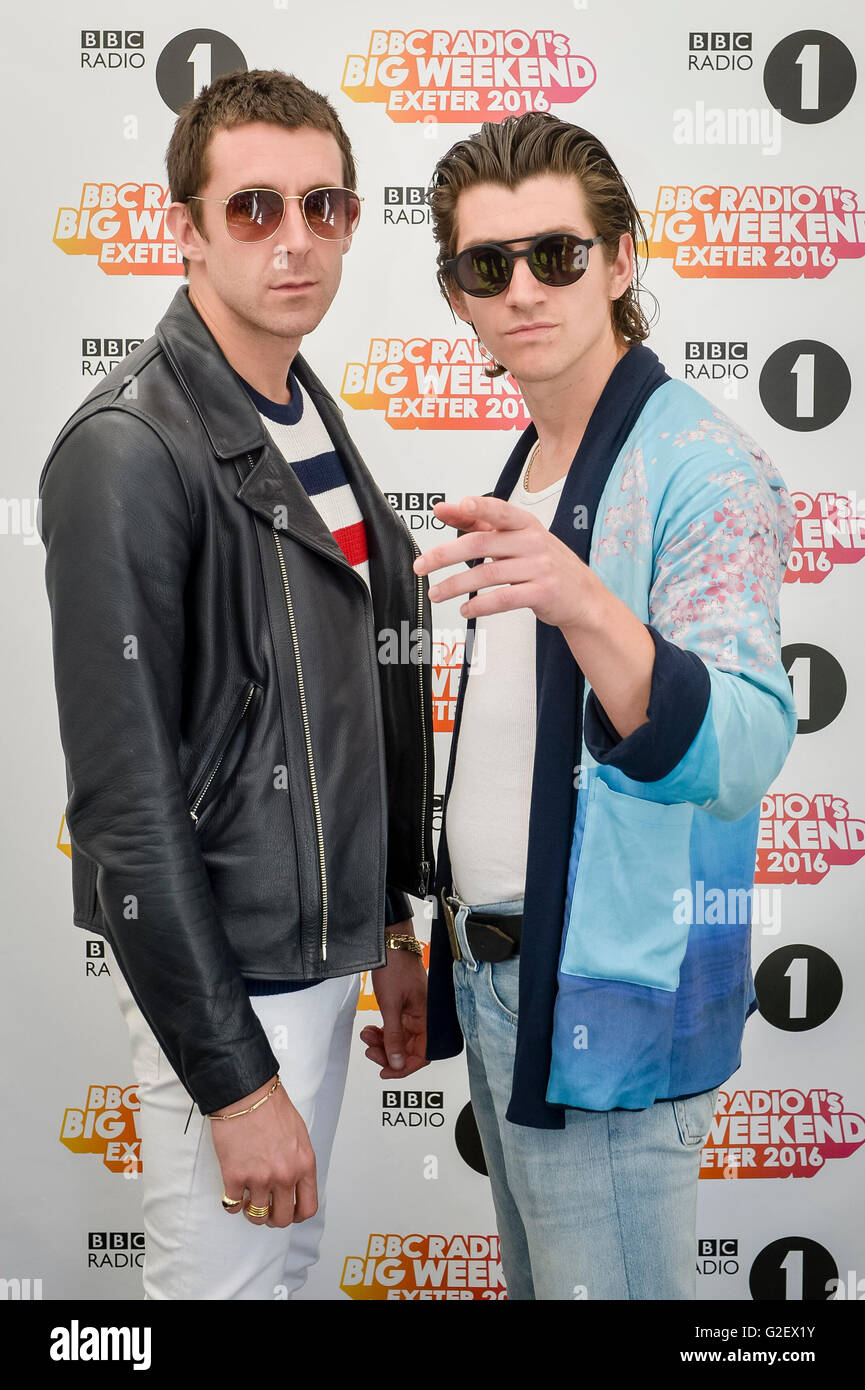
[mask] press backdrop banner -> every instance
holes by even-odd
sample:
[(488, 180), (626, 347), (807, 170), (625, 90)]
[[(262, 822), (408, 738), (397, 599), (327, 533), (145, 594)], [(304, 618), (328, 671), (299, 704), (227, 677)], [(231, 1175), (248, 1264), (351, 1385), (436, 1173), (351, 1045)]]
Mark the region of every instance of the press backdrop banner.
[[(723, 1086), (699, 1184), (699, 1298), (816, 1300), (865, 1296), (862, 1195), (865, 1119), (862, 896), (865, 885), (861, 617), (865, 547), (862, 289), (865, 252), (862, 72), (865, 18), (844, 0), (727, 3), (620, 0), (461, 1), (329, 0), (326, 10), (291, 0), (170, 4), (77, 0), (61, 7), (16, 6), (5, 18), (5, 440), (0, 527), (6, 666), (0, 718), (5, 737), (2, 1017), (2, 1292), (9, 1298), (139, 1299), (143, 1248), (136, 1082), (100, 939), (73, 927), (64, 771), (53, 684), (50, 625), (36, 510), (38, 476), (57, 431), (85, 394), (154, 328), (183, 278), (178, 254), (163, 221), (168, 198), (163, 156), (179, 107), (215, 75), (242, 67), (282, 67), (334, 101), (355, 148), (364, 210), (333, 308), (302, 349), (335, 397), (376, 480), (424, 549), (443, 536), (433, 503), (491, 489), (528, 415), (513, 380), (485, 378), (476, 341), (439, 298), (425, 189), (438, 156), (483, 120), (546, 109), (599, 135), (628, 179), (646, 223), (650, 261), (646, 282), (661, 306), (649, 343), (672, 375), (684, 378), (749, 431), (780, 467), (799, 517), (782, 600), (784, 656), (801, 722), (790, 757), (763, 804), (753, 911), (753, 951), (759, 1009), (747, 1025), (742, 1068)], [(356, 1040), (334, 1156), (322, 1256), (301, 1298), (496, 1300), (504, 1296), (492, 1204), (470, 1110), (463, 1058), (425, 1068), (406, 1084), (381, 1081)], [(465, 633), (458, 600), (434, 607), (435, 752), (439, 811)], [(356, 1028), (376, 1019), (374, 996), (364, 980)], [(428, 905), (415, 901), (417, 933), (429, 940)], [(709, 921), (726, 907), (707, 898), (691, 905)]]

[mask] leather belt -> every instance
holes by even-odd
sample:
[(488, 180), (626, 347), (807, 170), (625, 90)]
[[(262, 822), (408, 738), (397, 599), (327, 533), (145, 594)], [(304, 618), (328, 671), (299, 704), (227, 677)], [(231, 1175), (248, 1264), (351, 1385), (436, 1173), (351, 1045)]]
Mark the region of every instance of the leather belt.
[[(522, 920), (522, 914), (469, 913), (464, 922), (465, 936), (475, 961), (496, 963), (519, 954)], [(441, 899), (452, 955), (456, 961), (462, 961), (462, 956), (455, 924), (456, 913), (463, 904), (460, 899), (449, 894), (442, 888)]]

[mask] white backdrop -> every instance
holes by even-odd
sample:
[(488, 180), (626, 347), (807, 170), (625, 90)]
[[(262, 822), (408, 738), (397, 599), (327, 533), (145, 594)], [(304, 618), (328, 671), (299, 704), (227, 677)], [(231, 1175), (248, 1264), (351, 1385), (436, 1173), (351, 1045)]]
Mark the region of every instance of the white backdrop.
[[(865, 232), (861, 69), (865, 20), (840, 0), (762, 4), (619, 0), (442, 3), (332, 0), (325, 10), (295, 3), (150, 4), (77, 0), (47, 12), (20, 5), (5, 21), (4, 380), (8, 389), (0, 525), (6, 667), (0, 723), (5, 740), (2, 1020), (3, 1036), (0, 1274), (7, 1297), (133, 1299), (140, 1296), (141, 1215), (133, 1086), (125, 1032), (97, 940), (72, 926), (63, 770), (35, 501), (41, 464), (67, 415), (136, 340), (149, 336), (181, 280), (162, 222), (165, 150), (179, 105), (212, 74), (242, 65), (290, 70), (334, 101), (354, 143), (365, 210), (334, 306), (303, 351), (338, 400), (367, 463), (424, 548), (433, 542), (432, 502), (491, 489), (526, 417), (512, 383), (486, 385), (435, 287), (433, 239), (419, 194), (441, 152), (485, 117), (545, 105), (600, 136), (629, 180), (651, 235), (648, 283), (662, 310), (649, 342), (672, 375), (685, 377), (745, 427), (778, 463), (803, 518), (782, 601), (783, 638), (802, 725), (763, 815), (754, 956), (761, 1010), (747, 1025), (743, 1066), (724, 1088), (700, 1186), (700, 1298), (816, 1298), (854, 1296), (865, 1271), (861, 1201), (865, 1102), (861, 902), (865, 845), (862, 713), (863, 437), (861, 297)], [(304, 1298), (495, 1297), (500, 1294), (489, 1183), (476, 1163), (462, 1058), (420, 1072), (412, 1095), (391, 1096), (356, 1042), (331, 1172), (328, 1231)], [(443, 788), (463, 626), (456, 602), (433, 609), (440, 636), (435, 677), (437, 792)], [(365, 988), (357, 1028), (376, 1016)]]

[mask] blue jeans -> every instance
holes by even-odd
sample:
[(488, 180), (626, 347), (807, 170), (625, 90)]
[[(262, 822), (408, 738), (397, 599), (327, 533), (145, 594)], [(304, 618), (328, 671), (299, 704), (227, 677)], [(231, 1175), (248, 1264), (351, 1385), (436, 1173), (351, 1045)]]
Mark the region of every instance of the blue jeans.
[[(517, 1026), (519, 957), (495, 964), (474, 962), (465, 937), (464, 920), (469, 908), (463, 905), (456, 915), (456, 929), (464, 959), (454, 965), (457, 1012), (466, 1043), (470, 1092), (490, 1178), (501, 1245), (503, 1271), (510, 1299), (688, 1300), (696, 1297), (696, 1211), (700, 1153), (712, 1120), (718, 1088), (690, 1098), (660, 1102), (643, 1110), (585, 1111), (567, 1108), (565, 1129), (546, 1130), (516, 1125), (504, 1118), (511, 1092)], [(472, 905), (472, 911), (520, 912), (523, 900)]]

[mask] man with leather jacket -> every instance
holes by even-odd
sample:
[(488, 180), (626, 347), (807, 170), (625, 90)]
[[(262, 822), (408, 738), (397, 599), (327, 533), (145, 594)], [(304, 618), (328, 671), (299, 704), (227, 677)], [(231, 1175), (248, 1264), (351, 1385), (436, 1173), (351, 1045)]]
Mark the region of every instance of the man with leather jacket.
[(344, 1087), (361, 970), (371, 969), (384, 1026), (364, 1031), (385, 1077), (405, 1077), (425, 1063), (425, 978), (405, 893), (424, 897), (432, 874), (432, 739), (429, 662), (389, 663), (385, 635), (408, 625), (431, 634), (426, 582), (412, 572), (417, 548), (354, 449), (336, 405), (298, 353), (301, 338), (319, 323), (334, 297), (360, 211), (351, 148), (332, 106), (297, 80), (275, 71), (219, 77), (181, 112), (166, 156), (173, 202), (165, 214), (189, 275), (152, 336), (92, 391), (60, 433), (39, 483), (60, 726), (66, 760), (75, 924), (105, 936), (140, 1084), (146, 1296), (154, 1298), (271, 1298), (298, 1288), (318, 1253), (324, 1178)]

